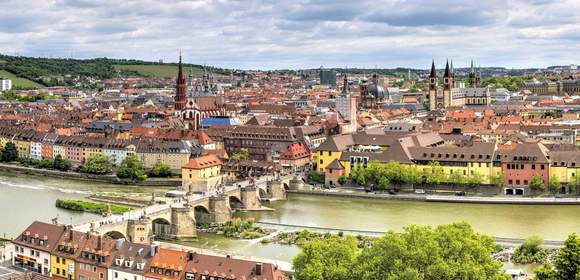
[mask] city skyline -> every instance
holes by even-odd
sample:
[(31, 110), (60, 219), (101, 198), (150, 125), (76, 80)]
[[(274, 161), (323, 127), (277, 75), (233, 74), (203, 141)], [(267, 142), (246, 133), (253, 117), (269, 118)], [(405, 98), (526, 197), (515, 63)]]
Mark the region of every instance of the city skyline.
[(67, 0), (22, 2), (9, 0), (0, 0), (5, 9), (0, 12), (0, 42), (3, 54), (28, 56), (85, 58), (104, 57), (176, 62), (179, 49), (183, 49), (184, 62), (213, 65), (226, 68), (257, 69), (299, 69), (325, 67), (387, 68), (402, 67), (426, 69), (434, 58), (438, 68), (442, 68), (447, 58), (453, 58), (456, 67), (468, 67), (471, 59), (484, 66), (494, 66), (510, 68), (531, 68), (573, 64), (580, 60), (580, 55), (573, 50), (580, 40), (578, 29), (580, 20), (572, 14), (580, 7), (580, 3), (571, 1), (488, 1), (484, 3), (447, 0), (433, 1), (427, 4), (416, 1), (386, 1), (378, 4), (371, 1), (276, 1), (166, 1), (126, 1), (121, 4), (106, 0), (98, 1), (77, 1)]

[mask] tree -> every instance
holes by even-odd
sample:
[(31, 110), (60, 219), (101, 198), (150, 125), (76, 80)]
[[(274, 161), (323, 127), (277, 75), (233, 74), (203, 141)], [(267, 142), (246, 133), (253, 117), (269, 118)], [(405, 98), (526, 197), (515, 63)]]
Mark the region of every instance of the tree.
[(385, 176), (384, 176), (380, 178), (378, 184), (378, 188), (381, 190), (385, 190), (389, 188), (390, 183), (389, 179)]
[(468, 186), (475, 187), (481, 185), (483, 181), (484, 177), (484, 176), (477, 172), (474, 173), (467, 177), (467, 182), (466, 182)]
[(430, 185), (438, 185), (445, 180), (445, 175), (443, 169), (437, 161), (435, 161), (430, 163), (429, 164), (428, 171), (429, 169), (430, 173), (426, 174), (426, 183)]
[(17, 160), (19, 158), (18, 151), (16, 145), (12, 142), (7, 142), (5, 145), (4, 149), (2, 150), (1, 159), (2, 161), (9, 162)]
[(149, 172), (149, 176), (152, 177), (168, 177), (172, 176), (172, 173), (171, 168), (169, 165), (162, 163), (158, 162), (153, 165), (151, 170)]
[(250, 159), (250, 155), (248, 149), (242, 148), (240, 151), (233, 153), (231, 157), (234, 160), (248, 160)]
[(364, 186), (366, 185), (366, 181), (364, 173), (359, 173), (359, 174), (356, 179), (356, 183), (360, 185), (360, 186)]
[(536, 279), (543, 280), (553, 280), (576, 279), (580, 279), (580, 239), (576, 233), (571, 233), (568, 237), (564, 244), (564, 246), (557, 255), (554, 263), (545, 264), (536, 270)]
[(556, 193), (560, 190), (561, 186), (560, 180), (559, 180), (557, 176), (553, 175), (551, 175), (549, 180), (548, 187), (551, 192), (555, 194)]
[(578, 189), (580, 189), (580, 176), (573, 176), (569, 182), (568, 185), (569, 189), (569, 193), (578, 193)]
[(448, 279), (510, 279), (503, 271), (501, 263), (493, 259), (491, 255), (497, 249), (493, 237), (477, 234), (469, 224), (462, 222), (445, 225), (441, 225), (434, 229), (428, 226), (413, 225), (405, 227), (402, 233), (390, 231), (384, 236), (376, 240), (371, 247), (363, 249), (357, 260), (357, 264), (353, 270), (354, 274), (352, 279), (372, 280), (377, 279), (419, 279), (423, 280)]
[(527, 264), (528, 263), (540, 263), (544, 261), (547, 255), (542, 248), (543, 242), (543, 238), (539, 236), (531, 236), (524, 241), (521, 245), (516, 248), (513, 255), (514, 262)]
[(302, 250), (293, 260), (294, 278), (298, 280), (344, 280), (357, 279), (351, 277), (352, 268), (355, 264), (355, 261), (358, 254), (357, 243), (355, 237), (348, 237), (342, 238), (334, 237), (323, 241), (319, 240), (308, 243), (304, 246)]
[(339, 175), (338, 182), (340, 185), (344, 185), (347, 181), (347, 177), (343, 175), (341, 175), (340, 177)]
[(500, 173), (496, 175), (491, 175), (490, 178), (490, 183), (495, 186), (499, 188), (503, 188), (504, 184), (504, 178), (502, 173)]
[(467, 181), (467, 180), (466, 176), (458, 172), (453, 172), (455, 173), (450, 174), (448, 178), (448, 181), (452, 184), (456, 186), (464, 185)]
[(72, 164), (69, 160), (63, 159), (61, 155), (59, 154), (57, 155), (56, 155), (53, 161), (53, 168), (62, 171), (67, 171), (71, 169), (72, 168)]
[(117, 177), (125, 179), (139, 180), (140, 181), (145, 180), (147, 176), (146, 175), (143, 166), (142, 162), (138, 159), (136, 155), (128, 155), (121, 163), (117, 168), (116, 173)]
[(412, 185), (413, 189), (416, 187), (414, 186), (422, 183), (422, 177), (421, 173), (418, 168), (414, 165), (410, 166), (405, 166), (402, 173), (403, 181), (408, 184)]
[(99, 174), (101, 175), (110, 173), (112, 168), (112, 164), (109, 157), (102, 154), (95, 154), (88, 157), (84, 164), (82, 168), (82, 172), (93, 174)]
[(542, 178), (539, 174), (536, 173), (532, 178), (529, 186), (532, 190), (543, 191), (545, 190), (545, 187), (544, 182)]

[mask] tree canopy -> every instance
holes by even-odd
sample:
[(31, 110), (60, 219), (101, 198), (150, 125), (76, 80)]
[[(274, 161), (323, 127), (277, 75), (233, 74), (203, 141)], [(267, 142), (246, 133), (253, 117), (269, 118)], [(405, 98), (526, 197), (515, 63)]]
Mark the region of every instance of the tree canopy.
[(110, 173), (112, 168), (112, 164), (109, 157), (102, 154), (95, 154), (88, 157), (85, 162), (82, 168), (82, 172), (93, 174), (101, 174), (101, 175)]
[(296, 279), (300, 280), (321, 279), (360, 279), (365, 280), (388, 279), (411, 279), (424, 280), (455, 279), (510, 279), (504, 272), (500, 262), (493, 260), (491, 254), (497, 250), (494, 238), (475, 232), (471, 226), (464, 222), (435, 227), (412, 225), (404, 228), (402, 232), (390, 231), (384, 236), (374, 241), (371, 246), (358, 249), (351, 239), (346, 238), (340, 241), (316, 241), (306, 245), (303, 250), (293, 261)]
[(117, 177), (127, 179), (137, 180), (141, 181), (147, 178), (144, 170), (142, 162), (138, 159), (136, 155), (128, 155), (121, 163), (117, 168), (116, 173)]
[(17, 160), (19, 156), (18, 153), (18, 151), (16, 145), (12, 142), (7, 142), (4, 147), (1, 154), (1, 159), (2, 161), (6, 161), (8, 162)]
[(250, 155), (248, 150), (244, 148), (243, 147), (240, 151), (233, 153), (231, 157), (234, 160), (248, 160), (250, 159)]
[(162, 163), (158, 162), (153, 165), (151, 171), (150, 169), (149, 176), (152, 177), (171, 177), (172, 175), (171, 167), (169, 165)]
[(536, 279), (543, 280), (557, 280), (580, 279), (580, 239), (576, 233), (571, 233), (565, 242), (563, 247), (558, 254), (554, 263), (544, 264), (536, 270)]

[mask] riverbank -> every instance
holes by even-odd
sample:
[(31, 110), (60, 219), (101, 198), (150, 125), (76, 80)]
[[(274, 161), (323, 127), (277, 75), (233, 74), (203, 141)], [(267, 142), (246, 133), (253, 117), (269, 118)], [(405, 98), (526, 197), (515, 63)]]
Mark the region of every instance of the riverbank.
[(115, 175), (99, 175), (67, 171), (63, 171), (48, 169), (43, 169), (21, 166), (13, 164), (0, 163), (0, 170), (5, 171), (16, 172), (29, 175), (48, 176), (56, 178), (77, 180), (98, 182), (125, 185), (134, 185), (150, 187), (176, 187), (181, 186), (181, 180), (161, 179), (147, 179), (141, 182), (117, 178)]
[(461, 203), (497, 204), (511, 204), (534, 205), (580, 205), (580, 198), (572, 197), (563, 198), (549, 197), (499, 197), (477, 196), (464, 196), (442, 195), (407, 194), (399, 193), (395, 194), (381, 193), (350, 192), (331, 190), (287, 190), (288, 193), (325, 196), (331, 196), (351, 198), (379, 199), (386, 200), (394, 200), (432, 202)]

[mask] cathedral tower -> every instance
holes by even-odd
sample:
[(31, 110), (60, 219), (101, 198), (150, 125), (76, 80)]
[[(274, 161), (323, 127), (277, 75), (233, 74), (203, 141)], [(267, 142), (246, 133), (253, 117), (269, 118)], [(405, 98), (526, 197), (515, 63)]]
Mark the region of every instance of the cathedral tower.
[(186, 81), (184, 77), (182, 63), (182, 58), (180, 53), (178, 71), (178, 75), (176, 84), (175, 103), (175, 110), (177, 111), (181, 111), (185, 109), (187, 101), (187, 86)]

